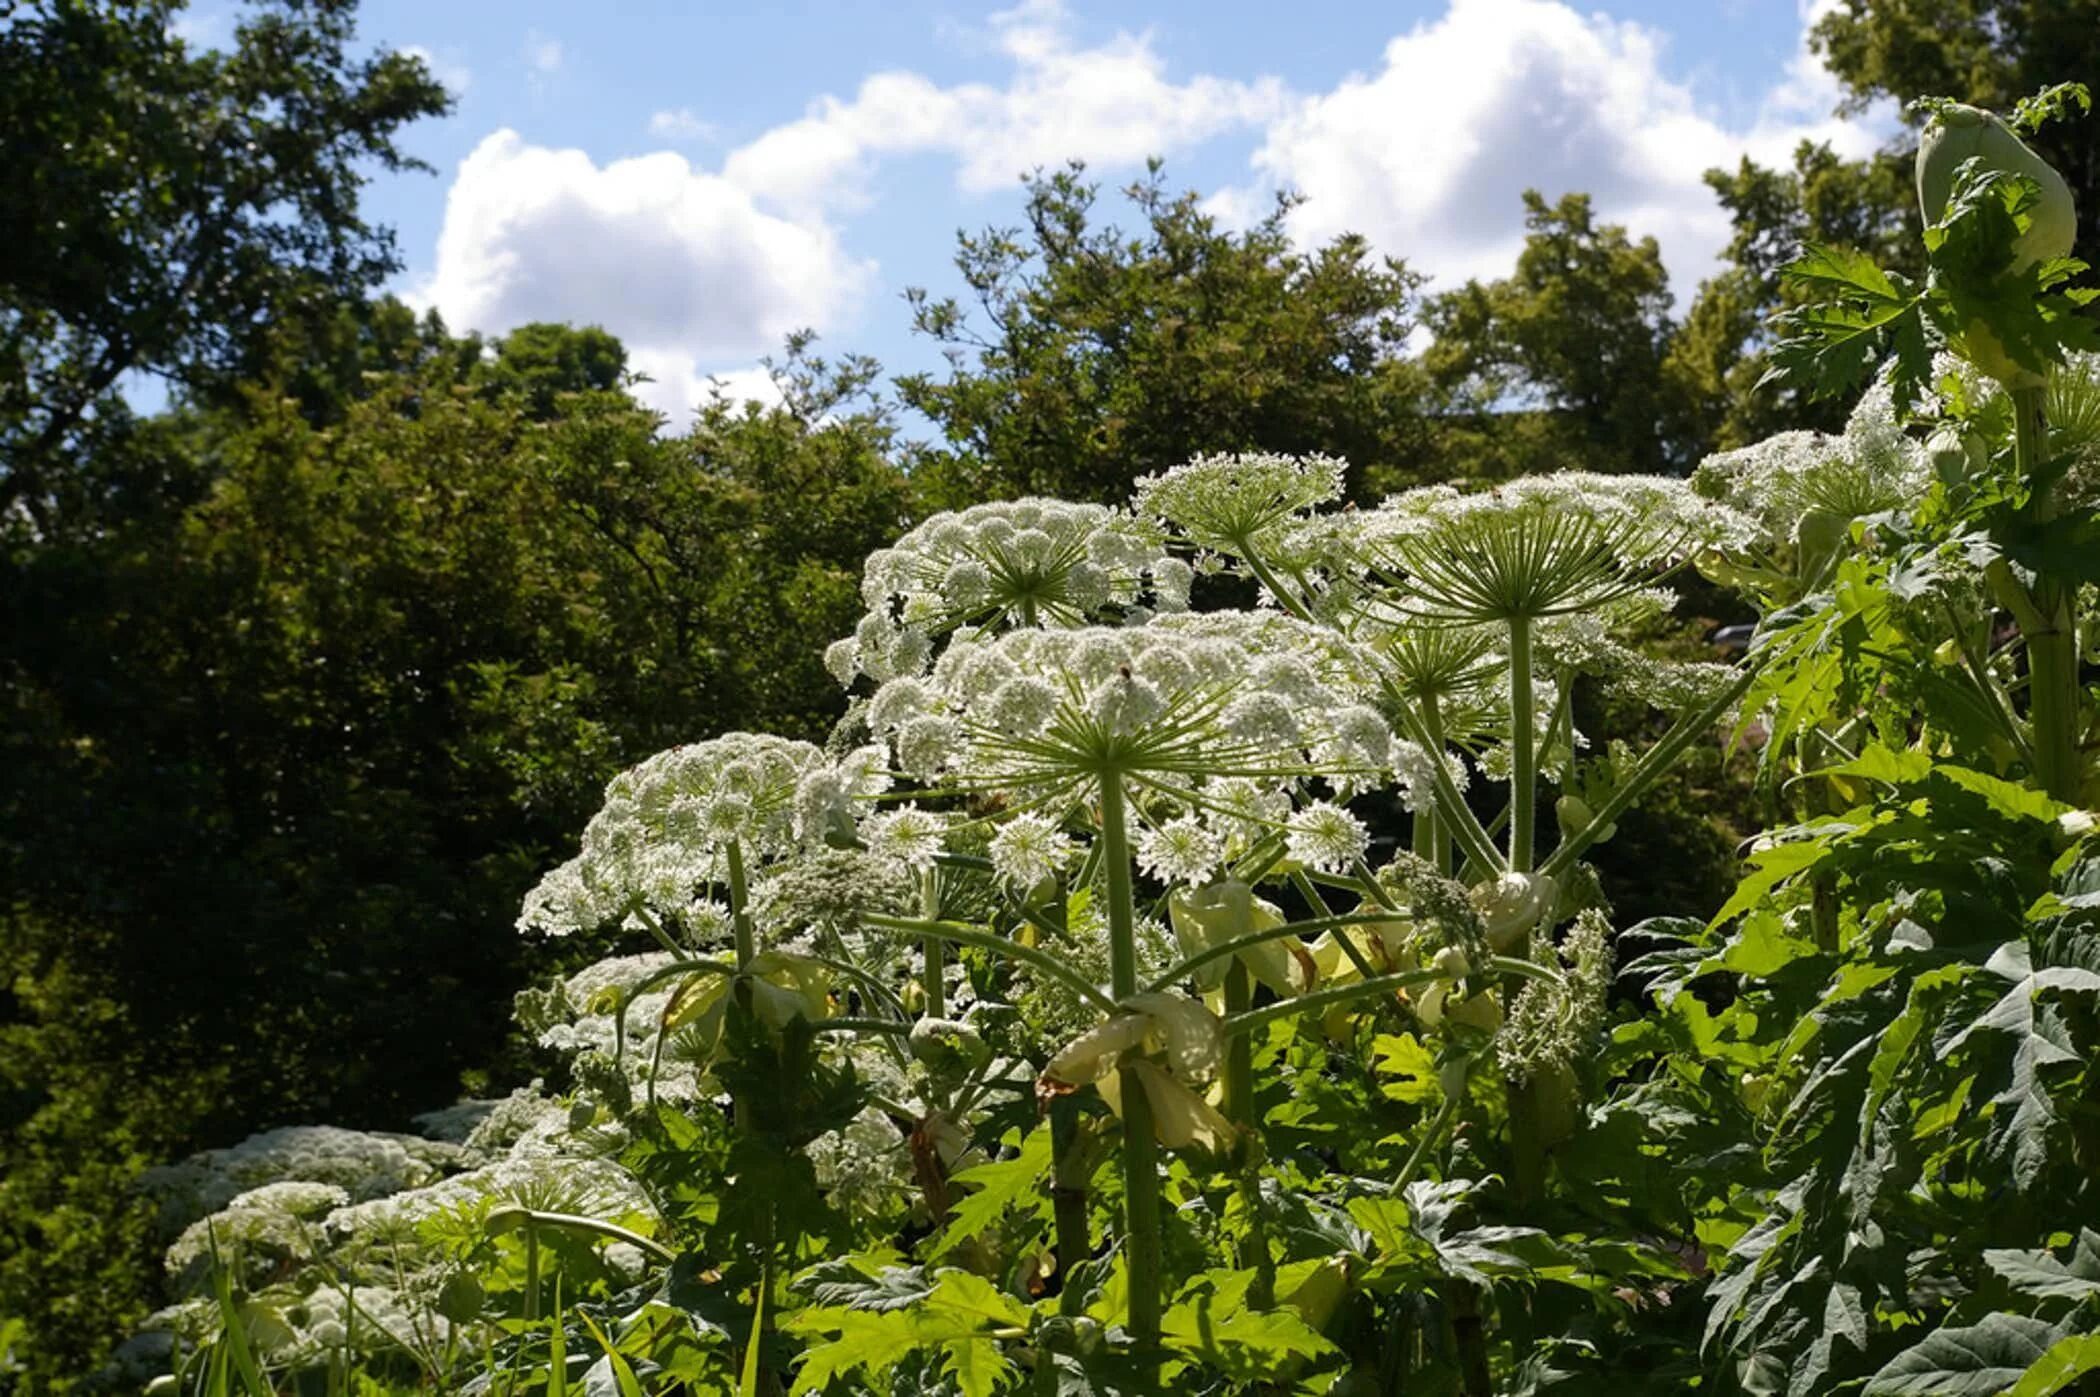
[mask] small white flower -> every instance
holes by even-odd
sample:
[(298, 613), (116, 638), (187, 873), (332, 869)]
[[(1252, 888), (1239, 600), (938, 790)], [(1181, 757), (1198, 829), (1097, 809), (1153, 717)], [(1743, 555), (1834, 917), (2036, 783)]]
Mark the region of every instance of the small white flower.
[(1183, 816), (1147, 832), (1140, 838), (1137, 852), (1140, 865), (1147, 873), (1169, 883), (1196, 884), (1207, 881), (1223, 860), (1223, 848), (1219, 839), (1194, 816)]
[(922, 715), (909, 720), (899, 729), (896, 741), (899, 765), (907, 775), (931, 781), (963, 751), (964, 739), (960, 724), (953, 717)]
[(1368, 849), (1368, 832), (1362, 822), (1340, 807), (1324, 801), (1304, 807), (1290, 822), (1286, 848), (1289, 856), (1308, 867), (1323, 872), (1339, 872), (1350, 868)]
[(1297, 744), (1300, 737), (1300, 727), (1296, 714), (1287, 700), (1277, 694), (1259, 691), (1246, 694), (1234, 701), (1224, 714), (1224, 722), (1228, 730), (1242, 741), (1263, 746), (1279, 747)]
[(1027, 889), (1062, 871), (1077, 852), (1077, 842), (1065, 835), (1056, 822), (1040, 814), (1031, 812), (1016, 816), (1000, 826), (990, 841), (990, 855), (996, 875), (1012, 888)]
[(850, 687), (860, 670), (860, 645), (857, 639), (849, 637), (834, 642), (826, 648), (823, 658), (824, 668), (844, 687)]
[(1030, 737), (1042, 732), (1056, 714), (1058, 703), (1057, 691), (1045, 680), (1032, 676), (1012, 679), (991, 696), (988, 717), (998, 729), (1015, 736)]
[(1158, 719), (1165, 710), (1166, 705), (1158, 690), (1148, 682), (1129, 675), (1119, 675), (1110, 679), (1095, 692), (1093, 703), (1093, 715), (1112, 733), (1132, 733), (1140, 731)]
[(870, 852), (880, 858), (892, 859), (914, 869), (931, 868), (942, 849), (947, 822), (943, 816), (908, 805), (872, 816), (864, 823), (863, 833)]

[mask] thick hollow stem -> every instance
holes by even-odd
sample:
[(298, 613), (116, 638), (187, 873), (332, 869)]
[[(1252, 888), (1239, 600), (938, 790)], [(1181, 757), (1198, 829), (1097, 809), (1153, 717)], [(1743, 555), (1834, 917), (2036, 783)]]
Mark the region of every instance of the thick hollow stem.
[(1505, 1083), (1512, 1157), (1510, 1176), (1511, 1194), (1519, 1208), (1528, 1209), (1542, 1201), (1545, 1191), (1547, 1156), (1543, 1125), (1544, 1109), (1541, 1092), (1551, 1088), (1536, 1075), (1522, 1079), (1511, 1078)]
[[(1428, 825), (1429, 845), (1428, 850), (1416, 849), (1437, 871), (1448, 876), (1451, 870), (1451, 839), (1449, 823), (1438, 807), (1437, 799), (1433, 794), (1426, 799), (1420, 818)], [(1420, 706), (1421, 723), (1431, 757), (1441, 763), (1445, 750), (1445, 734), (1439, 699), (1432, 693), (1424, 696)]]
[(1480, 1308), (1481, 1291), (1478, 1287), (1467, 1281), (1453, 1280), (1445, 1283), (1444, 1294), (1450, 1317), (1453, 1343), (1459, 1360), (1461, 1391), (1468, 1397), (1493, 1397), (1493, 1386), (1483, 1319)]
[(1525, 874), (1532, 870), (1536, 816), (1537, 755), (1535, 748), (1531, 618), (1520, 616), (1509, 620), (1510, 731), (1512, 764), (1511, 821), (1508, 839), (1508, 860), (1511, 871)]
[[(935, 1018), (945, 1018), (945, 940), (937, 935), (927, 935), (923, 941), (923, 971), (922, 984), (925, 1000), (925, 1015)], [(928, 868), (920, 873), (920, 914), (926, 921), (939, 921), (941, 907), (938, 869)]]
[[(1150, 1105), (1142, 1082), (1133, 1070), (1120, 1068), (1126, 1222), (1125, 1252), (1129, 1276), (1131, 1335), (1142, 1353), (1155, 1350), (1160, 1336), (1162, 1271), (1158, 1151)], [(1109, 770), (1100, 779), (1101, 848), (1108, 904), (1112, 994), (1119, 1002), (1137, 991), (1135, 904), (1124, 794), (1120, 774)]]
[[(1249, 1127), (1253, 1125), (1252, 1041), (1247, 1035), (1237, 1035), (1228, 1044), (1222, 1071), (1222, 1111), (1237, 1126)], [(1227, 1017), (1251, 1009), (1253, 996), (1251, 976), (1244, 962), (1235, 957), (1227, 970), (1224, 985), (1224, 1006)]]
[(1272, 596), (1286, 613), (1297, 619), (1309, 621), (1313, 618), (1296, 593), (1289, 589), (1260, 560), (1251, 549), (1242, 548), (1241, 555), (1258, 581)]
[[(1240, 1264), (1258, 1273), (1251, 1299), (1257, 1307), (1273, 1305), (1273, 1267), (1262, 1219), (1258, 1154), (1250, 1154), (1239, 1161), (1238, 1184), (1247, 1216), (1247, 1232), (1240, 1243)], [(1242, 1133), (1249, 1149), (1258, 1135), (1254, 1104), (1253, 1039), (1242, 1033), (1228, 1040), (1221, 1076), (1223, 1113)], [(1250, 1010), (1253, 999), (1253, 979), (1244, 962), (1236, 958), (1229, 963), (1223, 987), (1225, 1012), (1229, 1016)]]
[(739, 973), (746, 971), (755, 955), (755, 928), (749, 907), (748, 883), (739, 842), (731, 839), (726, 848), (726, 859), (731, 907), (736, 963)]
[[(1435, 797), (1439, 814), (1439, 837), (1450, 839), (1456, 849), (1482, 871), (1500, 871), (1505, 863), (1491, 836), (1466, 804), (1443, 761), (1438, 760), (1431, 763)], [(1440, 756), (1445, 751), (1442, 741), (1427, 735), (1421, 717), (1401, 700), (1394, 704), (1408, 736), (1429, 753)]]
[[(2078, 641), (2074, 586), (2044, 572), (2035, 579), (2034, 606), (2040, 625), (2030, 628), (2024, 625), (2029, 665), (2030, 709), (2037, 777), (2045, 792), (2057, 800), (2077, 804), (2082, 784), (2080, 749), (2081, 728)], [(2013, 390), (2016, 470), (2031, 483), (2047, 458), (2047, 430), (2042, 407), (2043, 389), (2038, 387)], [(2057, 502), (2048, 483), (2035, 482), (2031, 509), (2037, 523), (2046, 522), (2057, 513)]]
[(1060, 1283), (1070, 1276), (1072, 1268), (1092, 1254), (1092, 1242), (1088, 1216), (1089, 1168), (1089, 1145), (1082, 1131), (1079, 1102), (1069, 1094), (1053, 1101), (1049, 1109), (1052, 1151), (1052, 1202)]

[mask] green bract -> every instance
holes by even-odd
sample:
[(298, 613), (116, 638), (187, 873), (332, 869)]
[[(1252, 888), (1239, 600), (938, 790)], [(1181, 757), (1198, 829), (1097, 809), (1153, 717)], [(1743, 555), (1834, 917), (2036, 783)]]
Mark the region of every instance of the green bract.
[(1972, 106), (1949, 102), (1936, 107), (1922, 132), (1915, 164), (1918, 201), (1925, 224), (1936, 224), (1945, 214), (1958, 172), (1964, 163), (1974, 159), (1983, 171), (2007, 171), (2034, 182), (2036, 189), (2029, 227), (2015, 240), (2014, 272), (2071, 253), (2078, 221), (2071, 193), (2062, 175), (2032, 151), (1995, 113)]

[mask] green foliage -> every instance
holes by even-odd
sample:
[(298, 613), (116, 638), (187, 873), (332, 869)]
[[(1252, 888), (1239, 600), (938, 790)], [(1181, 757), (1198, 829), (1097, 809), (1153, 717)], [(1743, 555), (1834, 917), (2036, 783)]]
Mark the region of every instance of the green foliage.
[(1664, 368), (1673, 334), (1667, 278), (1655, 239), (1632, 240), (1621, 226), (1596, 224), (1588, 195), (1570, 193), (1553, 205), (1535, 191), (1525, 192), (1526, 240), (1511, 277), (1485, 285), (1475, 282), (1433, 298), (1423, 320), (1435, 336), (1422, 367), (1455, 411), (1471, 420), (1465, 446), (1447, 448), (1470, 474), (1505, 477), (1563, 468), (1653, 473), (1685, 462), (1690, 445), (1665, 436), (1674, 410)]
[(362, 296), (397, 268), (389, 235), (361, 220), (357, 195), (371, 168), (418, 169), (393, 139), (401, 125), (447, 110), (450, 102), (419, 61), (394, 52), (355, 58), (352, 0), (260, 4), (244, 17), (230, 49), (196, 52), (174, 34), (177, 0), (131, 5), (45, 0), (12, 12), (0, 36), (0, 122), (9, 132), (16, 173), (0, 196), (0, 234), (12, 250), (0, 279), (0, 504), (11, 524), (25, 513), (41, 535), (86, 524), (82, 512), (125, 483), (111, 468), (151, 463), (124, 454), (100, 460), (128, 419), (114, 388), (127, 373), (154, 373), (199, 393), (257, 365), (256, 353), (278, 322)]
[(1097, 221), (1097, 190), (1076, 167), (1027, 181), (1026, 226), (962, 236), (956, 263), (978, 311), (921, 290), (911, 291), (915, 328), (945, 349), (950, 376), (905, 375), (896, 384), (902, 402), (933, 420), (945, 439), (917, 468), (932, 475), (943, 504), (1032, 493), (1106, 502), (1122, 500), (1132, 480), (1208, 451), (1325, 452), (1353, 461), (1365, 472), (1355, 488), (1365, 495), (1414, 480), (1425, 435), (1419, 380), (1399, 349), (1417, 323), (1420, 278), (1397, 260), (1376, 258), (1361, 238), (1345, 237), (1310, 253), (1294, 250), (1284, 226), (1285, 202), (1244, 233), (1222, 231), (1192, 193), (1170, 197), (1158, 173), (1124, 191), (1143, 221), (1135, 235)]
[[(83, 1168), (90, 1141), (127, 1141), (148, 1158), (275, 1121), (323, 1116), (382, 1121), (449, 1093), (463, 1068), (500, 1060), (506, 996), (533, 964), (507, 929), (524, 885), (618, 764), (706, 726), (758, 721), (821, 736), (839, 706), (801, 627), (844, 628), (858, 601), (851, 566), (910, 511), (908, 486), (886, 460), (886, 427), (839, 396), (819, 400), (823, 419), (716, 407), (676, 438), (620, 393), (551, 388), (535, 360), (511, 370), (512, 344), (560, 350), (557, 335), (510, 339), (487, 380), (460, 381), (449, 353), (376, 378), (313, 423), (298, 399), (258, 385), (238, 408), (194, 410), (155, 428), (166, 449), (210, 466), (211, 487), (191, 504), (121, 534), (17, 549), (3, 585), (21, 644), (4, 661), (14, 705), (3, 783), (14, 1005), (7, 1028), (11, 1229), (71, 1216), (52, 1191), (71, 1170), (98, 1201), (60, 1254), (138, 1276), (141, 1230), (118, 1200), (125, 1157)], [(70, 1305), (48, 1252), (9, 1248), (8, 1306)], [(99, 1326), (52, 1316), (38, 1332), (88, 1347)], [(791, 366), (819, 393), (837, 386), (805, 355)], [(417, 1043), (410, 1057), (374, 1056), (373, 1042)]]
[(1842, 423), (1842, 405), (1833, 400), (1816, 401), (1803, 389), (1767, 383), (1768, 323), (1773, 314), (1800, 303), (1805, 293), (1782, 274), (1806, 244), (1865, 254), (1893, 273), (1916, 275), (1922, 271), (1909, 160), (1885, 153), (1861, 162), (1840, 161), (1828, 147), (1804, 143), (1795, 152), (1791, 169), (1767, 169), (1745, 158), (1734, 171), (1709, 170), (1705, 178), (1731, 219), (1732, 235), (1725, 253), (1729, 265), (1700, 287), (1670, 348), (1666, 373), (1681, 394), (1687, 436), (1716, 448), (1738, 448), (1787, 428), (1835, 429)]

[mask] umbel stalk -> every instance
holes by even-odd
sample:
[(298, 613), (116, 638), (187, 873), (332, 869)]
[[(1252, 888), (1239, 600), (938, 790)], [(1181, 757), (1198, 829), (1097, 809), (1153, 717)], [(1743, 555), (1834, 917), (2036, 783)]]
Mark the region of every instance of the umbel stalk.
[[(1140, 1352), (1155, 1350), (1161, 1333), (1161, 1234), (1158, 1157), (1151, 1106), (1141, 1079), (1129, 1068), (1119, 1068), (1123, 1132), (1123, 1158), (1126, 1223), (1124, 1245), (1129, 1277), (1129, 1314), (1131, 1335)], [(1138, 991), (1134, 893), (1124, 794), (1119, 773), (1110, 769), (1100, 779), (1101, 844), (1106, 885), (1111, 958), (1111, 992), (1119, 1003)]]

